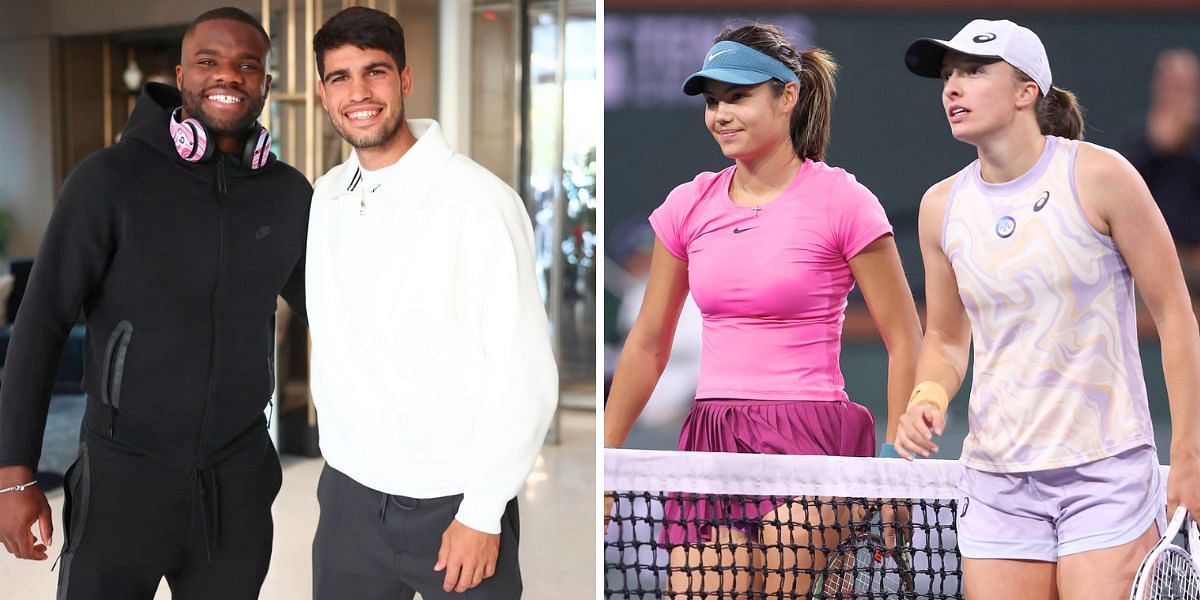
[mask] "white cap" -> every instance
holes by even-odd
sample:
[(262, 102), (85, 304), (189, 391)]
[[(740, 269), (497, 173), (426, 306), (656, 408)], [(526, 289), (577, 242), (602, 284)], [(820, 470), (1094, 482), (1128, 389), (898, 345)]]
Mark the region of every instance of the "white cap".
[(1045, 49), (1039, 37), (1029, 29), (1007, 20), (992, 21), (977, 19), (970, 22), (949, 41), (927, 38), (920, 39), (912, 43), (906, 53), (905, 59), (908, 69), (919, 76), (939, 78), (945, 53), (949, 49), (966, 55), (1003, 60), (1030, 77), (1039, 87), (1043, 95), (1049, 94), (1052, 83), (1052, 75)]

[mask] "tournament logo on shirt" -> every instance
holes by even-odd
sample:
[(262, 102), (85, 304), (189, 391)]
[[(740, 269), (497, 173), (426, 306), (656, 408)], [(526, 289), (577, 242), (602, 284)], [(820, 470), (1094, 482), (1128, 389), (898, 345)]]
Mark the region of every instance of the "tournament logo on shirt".
[(996, 230), (997, 235), (1002, 238), (1008, 238), (1015, 232), (1016, 224), (1015, 220), (1010, 216), (1003, 216), (997, 221)]

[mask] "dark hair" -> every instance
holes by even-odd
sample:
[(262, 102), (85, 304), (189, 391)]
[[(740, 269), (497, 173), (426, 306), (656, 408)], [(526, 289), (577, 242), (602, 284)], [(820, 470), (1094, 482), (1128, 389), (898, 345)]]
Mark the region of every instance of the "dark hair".
[(387, 13), (373, 9), (357, 6), (344, 9), (333, 16), (314, 34), (313, 45), (319, 77), (324, 78), (323, 56), (325, 52), (348, 44), (363, 49), (375, 49), (384, 51), (392, 56), (398, 69), (403, 69), (406, 64), (405, 46), (403, 29), (397, 20)]
[[(1034, 105), (1035, 114), (1040, 131), (1044, 135), (1052, 135), (1068, 139), (1083, 140), (1085, 127), (1082, 108), (1075, 95), (1071, 92), (1052, 85), (1049, 93), (1043, 96), (1040, 90)], [(1013, 68), (1020, 82), (1033, 82), (1032, 78), (1019, 69)]]
[(219, 20), (230, 20), (240, 22), (254, 27), (261, 35), (269, 52), (271, 47), (271, 41), (269, 36), (257, 19), (241, 9), (234, 7), (227, 6), (208, 11), (197, 17), (189, 26), (185, 33), (184, 38), (191, 36), (199, 24), (210, 21)]
[[(714, 42), (733, 41), (742, 44), (778, 60), (789, 67), (800, 79), (798, 101), (791, 115), (790, 126), (791, 141), (797, 156), (818, 161), (823, 160), (830, 137), (832, 104), (835, 93), (835, 78), (838, 67), (831, 54), (817, 47), (800, 53), (777, 26), (766, 24), (753, 24), (742, 26), (728, 26), (717, 35)], [(771, 83), (776, 96), (782, 95), (785, 87), (783, 82), (772, 79)]]

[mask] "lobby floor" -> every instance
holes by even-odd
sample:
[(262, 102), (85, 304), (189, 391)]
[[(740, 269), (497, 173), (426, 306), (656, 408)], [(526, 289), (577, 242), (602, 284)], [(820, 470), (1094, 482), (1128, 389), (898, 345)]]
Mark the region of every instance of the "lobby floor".
[[(595, 485), (595, 414), (589, 411), (567, 410), (562, 413), (560, 445), (544, 447), (520, 497), (521, 539), (520, 555), (526, 600), (592, 599), (596, 593)], [(324, 461), (284, 456), (284, 484), (274, 506), (275, 536), (272, 562), (260, 598), (264, 600), (303, 600), (311, 597), (311, 543), (318, 516), (315, 488)], [(0, 549), (0, 597), (24, 600), (53, 599), (58, 573), (50, 571), (50, 562), (19, 561)], [(55, 517), (56, 547), (62, 531), (60, 517), (63, 498), (61, 488), (48, 495)], [(164, 581), (155, 600), (171, 598)]]

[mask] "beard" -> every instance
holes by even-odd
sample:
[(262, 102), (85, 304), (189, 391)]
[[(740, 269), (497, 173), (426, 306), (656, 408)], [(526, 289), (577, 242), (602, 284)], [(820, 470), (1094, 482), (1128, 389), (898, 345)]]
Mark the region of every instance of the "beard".
[[(245, 109), (240, 116), (232, 119), (221, 120), (208, 114), (205, 109), (203, 96), (191, 90), (183, 89), (181, 93), (184, 110), (189, 116), (198, 120), (211, 135), (217, 135), (238, 136), (246, 133), (259, 117), (265, 104), (265, 97), (261, 95), (257, 96), (248, 92), (243, 92)], [(217, 90), (220, 88), (213, 88), (209, 91)]]
[(339, 135), (353, 147), (357, 149), (369, 149), (384, 145), (393, 139), (403, 124), (405, 116), (403, 100), (400, 101), (400, 110), (393, 117), (380, 124), (376, 130), (370, 131), (358, 131), (346, 126), (346, 119), (338, 119), (330, 118), (330, 122)]

